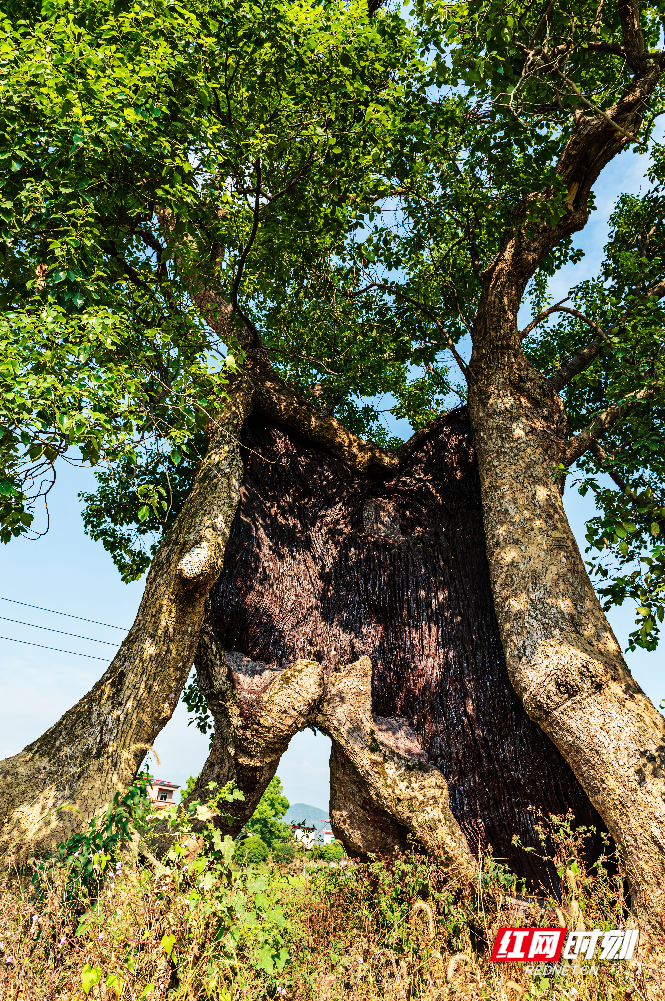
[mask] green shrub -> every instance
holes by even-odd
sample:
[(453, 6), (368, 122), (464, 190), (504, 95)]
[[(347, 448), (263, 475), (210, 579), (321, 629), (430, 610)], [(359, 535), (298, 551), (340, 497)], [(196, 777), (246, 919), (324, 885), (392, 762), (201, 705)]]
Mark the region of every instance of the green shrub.
[(312, 858), (332, 862), (339, 862), (343, 855), (343, 847), (341, 842), (334, 840), (331, 844), (316, 845), (312, 850)]
[(273, 859), (277, 864), (282, 865), (288, 864), (294, 860), (295, 856), (295, 845), (290, 841), (281, 841), (273, 844), (272, 853)]
[(234, 852), (234, 858), (237, 862), (253, 865), (259, 864), (267, 861), (269, 854), (269, 848), (260, 837), (254, 835), (238, 843)]

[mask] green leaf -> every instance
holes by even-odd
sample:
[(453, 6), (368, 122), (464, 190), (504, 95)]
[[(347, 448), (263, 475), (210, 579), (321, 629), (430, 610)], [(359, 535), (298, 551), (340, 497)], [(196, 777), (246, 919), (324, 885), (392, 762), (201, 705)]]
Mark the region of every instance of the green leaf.
[(273, 955), (276, 967), (279, 972), (282, 972), (286, 963), (290, 957), (289, 958), (289, 953), (285, 948), (281, 948), (277, 953)]
[(97, 985), (102, 980), (102, 969), (98, 966), (92, 968), (90, 964), (86, 964), (81, 974), (81, 980), (83, 989), (86, 996), (88, 995), (93, 986)]
[(268, 975), (272, 974), (275, 966), (273, 955), (273, 952), (270, 946), (264, 945), (259, 952), (256, 958), (254, 965), (257, 969), (263, 970)]
[(150, 507), (147, 505), (143, 505), (139, 507), (138, 514), (139, 521), (143, 522), (147, 519), (150, 514)]
[(168, 955), (171, 956), (174, 946), (176, 940), (174, 935), (164, 935), (161, 940), (161, 946)]

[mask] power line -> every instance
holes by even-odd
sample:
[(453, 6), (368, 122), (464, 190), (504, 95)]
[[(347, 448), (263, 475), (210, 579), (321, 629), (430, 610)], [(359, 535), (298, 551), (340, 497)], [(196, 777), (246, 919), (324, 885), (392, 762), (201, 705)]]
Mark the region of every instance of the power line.
[(128, 630), (123, 627), (119, 627), (105, 623), (96, 620), (92, 620), (71, 614), (57, 611), (30, 604), (1, 596), (0, 595), (0, 600), (3, 600), (18, 604), (23, 606), (33, 608), (55, 614), (61, 615), (83, 621), (127, 632)]
[(0, 636), (0, 639), (21, 643), (25, 645), (31, 645), (45, 649), (76, 655), (93, 659), (103, 660), (108, 663), (107, 658), (97, 657), (93, 655), (82, 654), (72, 651), (68, 651), (58, 648), (54, 648), (40, 644), (8, 637)]
[(79, 634), (72, 634), (68, 632), (55, 629), (25, 622), (8, 617), (0, 616), (0, 620), (13, 622), (14, 623), (33, 628), (38, 628), (43, 630), (50, 631), (76, 638), (79, 638), (84, 640), (113, 646), (117, 646), (117, 644), (88, 637), (83, 636)]

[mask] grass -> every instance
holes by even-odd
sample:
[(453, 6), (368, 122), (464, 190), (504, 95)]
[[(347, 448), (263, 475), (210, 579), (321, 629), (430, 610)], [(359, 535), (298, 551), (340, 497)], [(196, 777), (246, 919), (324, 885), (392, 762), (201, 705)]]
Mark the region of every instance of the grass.
[(113, 851), (96, 850), (87, 873), (63, 851), (42, 865), (6, 866), (0, 877), (0, 999), (6, 1001), (72, 1001), (86, 998), (161, 1001), (235, 1001), (239, 999), (423, 1001), (482, 998), (515, 1001), (545, 997), (573, 1001), (649, 1000), (658, 996), (660, 972), (637, 960), (626, 963), (562, 964), (557, 977), (529, 971), (524, 964), (490, 962), (489, 954), (498, 928), (508, 926), (551, 926), (622, 928), (627, 920), (623, 873), (616, 859), (605, 860), (586, 871), (579, 851), (583, 834), (574, 834), (565, 818), (553, 820), (546, 840), (566, 888), (564, 900), (523, 898), (515, 878), (489, 858), (482, 862), (474, 892), (464, 891), (437, 860), (413, 853), (357, 864), (314, 861), (302, 848), (293, 863), (243, 866), (234, 861), (234, 843), (214, 828), (215, 811), (199, 807), (187, 817), (171, 811), (167, 829), (135, 814), (129, 839), (113, 841)]

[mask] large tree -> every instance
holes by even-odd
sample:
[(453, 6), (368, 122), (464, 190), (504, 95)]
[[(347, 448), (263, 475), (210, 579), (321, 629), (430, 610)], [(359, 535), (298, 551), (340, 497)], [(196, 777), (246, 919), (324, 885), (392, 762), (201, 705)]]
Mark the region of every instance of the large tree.
[[(0, 766), (3, 844), (46, 844), (81, 821), (60, 806), (72, 800), (89, 816), (128, 780), (175, 706), (195, 657), (218, 733), (202, 776), (245, 776), (248, 810), (257, 802), (293, 732), (316, 721), (334, 737), (333, 772), (347, 804), (369, 803), (361, 819), (341, 807), (348, 842), (380, 827), (385, 846), (409, 834), (444, 852), (471, 879), (476, 848), (450, 790), (453, 767), (443, 751), (436, 761), (404, 699), (393, 704), (377, 651), (354, 649), (333, 668), (295, 642), (285, 663), (228, 658), (228, 622), (204, 602), (214, 583), (222, 594), (233, 568), (223, 555), (257, 501), (255, 462), (279, 464), (311, 447), (310, 474), (347, 483), (340, 510), (359, 511), (365, 537), (394, 545), (410, 528), (398, 478), (419, 480), (432, 447), (441, 460), (426, 482), (463, 480), (468, 511), (483, 510), (475, 543), (486, 550), (474, 586), (491, 594), (486, 642), (512, 685), (501, 689), (509, 725), (565, 778), (564, 803), (585, 796), (626, 854), (635, 911), (661, 947), (665, 890), (664, 720), (631, 678), (562, 510), (566, 472), (578, 463), (603, 507), (589, 537), (625, 560), (641, 554), (662, 524), (661, 441), (652, 434), (662, 410), (662, 229), (659, 159), (653, 156), (653, 192), (618, 206), (602, 274), (549, 306), (547, 281), (573, 254), (571, 238), (587, 221), (602, 169), (630, 145), (645, 151), (662, 101), (661, 9), (655, 5), (419, 5), (409, 20), (377, 5), (220, 3), (115, 5), (99, 3), (53, 3), (31, 21), (3, 22), (3, 221), (3, 522), (7, 537), (36, 526), (33, 509), (55, 463), (77, 444), (82, 460), (101, 465), (99, 491), (87, 499), (86, 524), (114, 554), (126, 578), (141, 572), (153, 556), (137, 620), (104, 678), (43, 737)], [(656, 643), (662, 561), (657, 546), (644, 572), (622, 568), (604, 589), (608, 600), (635, 594), (642, 621), (634, 642)], [(420, 431), (405, 447), (391, 448), (369, 398), (384, 392)], [(284, 554), (281, 500), (265, 478), (264, 547)], [(454, 392), (467, 402), (472, 437), (430, 420)], [(444, 553), (442, 508), (429, 497), (412, 523), (433, 525), (430, 545)], [(466, 664), (480, 630), (451, 636)], [(462, 713), (481, 704), (479, 690), (461, 698)], [(618, 493), (593, 476), (595, 468), (610, 472)], [(519, 330), (518, 312), (531, 303), (534, 318)], [(342, 622), (344, 600), (338, 578), (335, 616)], [(391, 622), (408, 615), (408, 603), (396, 604)], [(477, 548), (446, 553), (476, 560)], [(371, 479), (392, 485), (371, 496)], [(321, 587), (331, 585), (320, 556)]]

